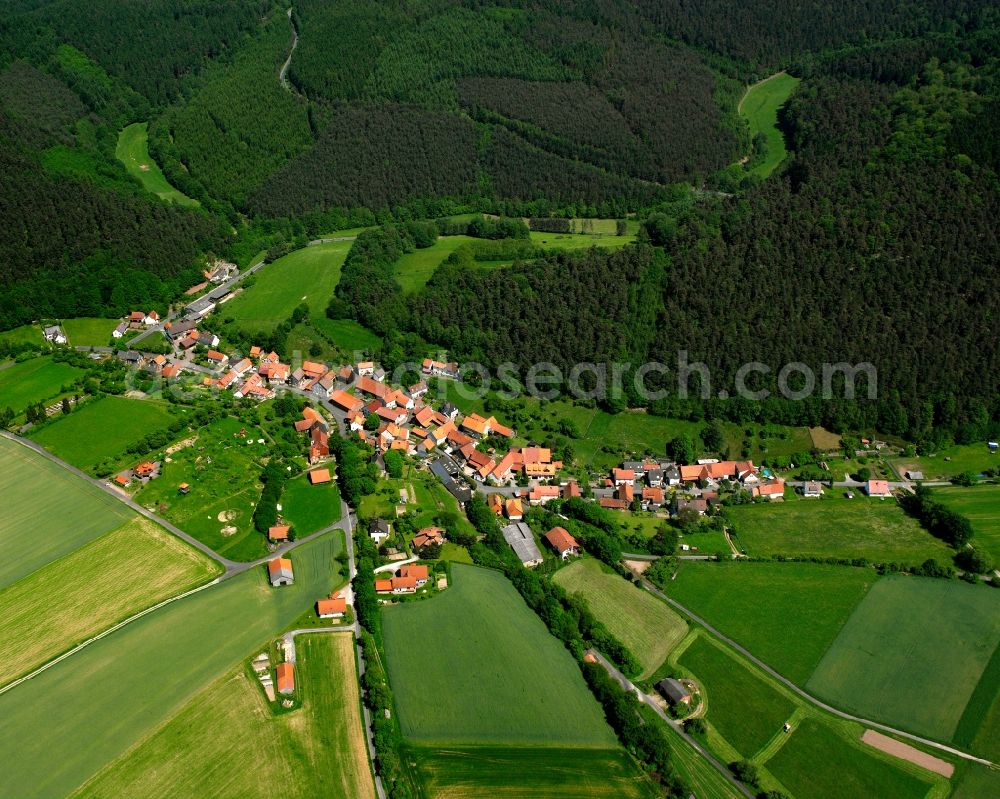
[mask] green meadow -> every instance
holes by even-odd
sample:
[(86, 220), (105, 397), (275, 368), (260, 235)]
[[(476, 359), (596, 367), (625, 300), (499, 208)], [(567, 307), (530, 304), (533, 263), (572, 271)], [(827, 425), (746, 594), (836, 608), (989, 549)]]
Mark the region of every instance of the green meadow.
[(106, 460), (122, 461), (127, 448), (150, 433), (167, 428), (174, 418), (165, 402), (108, 396), (84, 403), (79, 409), (43, 427), (31, 435), (34, 440), (58, 457), (83, 470), (90, 470)]
[(51, 356), (44, 356), (13, 364), (0, 370), (0, 408), (10, 407), (17, 414), (21, 414), (30, 405), (40, 401), (46, 403), (57, 398), (64, 393), (63, 389), (71, 390), (73, 383), (85, 373), (80, 369), (67, 363), (53, 361)]
[(268, 641), (342, 581), (335, 557), (343, 549), (343, 535), (331, 533), (296, 549), (290, 555), (295, 571), (295, 584), (275, 589), (268, 585), (265, 566), (256, 567), (222, 583), (164, 607), (119, 630), (0, 697), (0, 746), (5, 754), (5, 767), (0, 773), (0, 795), (28, 799), (67, 796), (175, 716), (196, 695)]
[(86, 317), (61, 320), (70, 346), (107, 346), (112, 339), (112, 333), (121, 320), (113, 319)]
[(945, 480), (969, 471), (975, 474), (1000, 466), (1000, 453), (993, 453), (988, 449), (986, 440), (975, 444), (957, 445), (929, 455), (894, 458), (891, 463), (901, 475), (907, 471), (922, 471), (925, 480)]
[(282, 506), (281, 515), (287, 523), (293, 526), (297, 536), (302, 537), (335, 523), (341, 516), (341, 500), (336, 482), (317, 485), (310, 485), (306, 475), (302, 475), (286, 483), (280, 502)]
[(787, 151), (783, 133), (778, 126), (778, 112), (791, 95), (800, 80), (784, 72), (780, 72), (749, 87), (738, 106), (738, 112), (747, 121), (751, 140), (759, 134), (763, 134), (766, 139), (766, 148), (763, 160), (748, 171), (765, 178), (772, 173), (786, 157)]
[(991, 554), (995, 563), (1000, 564), (1000, 485), (991, 484), (971, 487), (959, 487), (933, 488), (935, 498), (964, 516), (971, 522), (974, 533), (973, 545)]
[(39, 325), (31, 324), (33, 325), (25, 325), (5, 331), (0, 332), (0, 341), (15, 344), (33, 344), (41, 346), (48, 346), (44, 339)]
[(162, 199), (186, 206), (196, 206), (200, 204), (170, 185), (156, 161), (148, 154), (148, 122), (130, 124), (120, 132), (115, 152), (116, 158), (123, 163), (127, 171), (149, 192), (155, 194)]
[(0, 438), (0, 482), (4, 487), (4, 512), (0, 517), (0, 540), (6, 556), (0, 564), (0, 588), (8, 586), (118, 527), (136, 516), (125, 505), (95, 486), (20, 444)]
[(830, 648), (805, 687), (815, 695), (847, 711), (942, 741), (950, 741), (969, 701), (1000, 642), (1000, 595), (985, 587), (938, 579), (887, 576), (877, 582), (864, 598)]

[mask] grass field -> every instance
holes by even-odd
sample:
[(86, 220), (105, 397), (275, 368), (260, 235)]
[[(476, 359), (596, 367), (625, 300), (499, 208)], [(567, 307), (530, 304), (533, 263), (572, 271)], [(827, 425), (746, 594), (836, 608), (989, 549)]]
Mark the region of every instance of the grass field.
[(618, 574), (605, 570), (595, 558), (578, 561), (558, 571), (554, 577), (555, 582), (568, 592), (581, 594), (598, 620), (634, 654), (644, 669), (639, 679), (647, 677), (657, 670), (672, 649), (687, 633), (687, 624), (663, 602), (625, 580)]
[(894, 500), (878, 500), (856, 495), (852, 501), (842, 497), (730, 507), (727, 514), (747, 553), (754, 556), (782, 554), (788, 556), (854, 558), (865, 558), (874, 562), (899, 562), (916, 565), (931, 557), (944, 564), (951, 563), (954, 551), (923, 529), (915, 519), (906, 515)]
[(25, 325), (5, 331), (0, 332), (0, 341), (7, 342), (14, 344), (34, 344), (47, 346), (39, 326), (34, 324), (30, 325)]
[(978, 683), (959, 721), (952, 739), (957, 745), (968, 748), (996, 762), (1000, 759), (1000, 645), (994, 651), (987, 666), (983, 671)]
[(992, 555), (995, 563), (1000, 564), (1000, 485), (982, 485), (973, 487), (950, 487), (933, 489), (934, 497), (969, 519), (973, 527), (974, 533), (973, 545)]
[(302, 537), (330, 525), (339, 520), (341, 513), (341, 501), (336, 482), (312, 486), (304, 475), (286, 483), (281, 500), (283, 518), (293, 526), (297, 536)]
[(783, 725), (795, 710), (795, 704), (708, 639), (705, 635), (698, 635), (679, 658), (680, 665), (692, 673), (704, 692), (707, 704), (707, 719), (725, 740), (746, 758), (750, 758), (781, 730)]
[(21, 445), (4, 439), (0, 439), (0, 483), (4, 488), (4, 511), (0, 518), (0, 540), (5, 556), (0, 563), (0, 588), (4, 588), (48, 564), (65, 556), (133, 518), (134, 514), (123, 504), (96, 487)]
[(119, 323), (121, 319), (89, 318), (62, 319), (62, 325), (71, 346), (107, 346), (112, 339), (112, 332)]
[(239, 326), (249, 332), (268, 331), (289, 318), (296, 307), (304, 302), (309, 306), (311, 316), (322, 317), (341, 274), (341, 267), (351, 246), (352, 241), (340, 241), (305, 247), (287, 254), (264, 267), (252, 277), (253, 285), (225, 304), (220, 311), (223, 316), (235, 318)]
[(31, 438), (61, 459), (83, 470), (91, 469), (106, 459), (120, 460), (127, 448), (151, 432), (164, 429), (174, 420), (165, 403), (110, 396), (86, 403), (79, 409), (32, 434)]
[(12, 365), (0, 370), (0, 408), (11, 407), (16, 414), (21, 414), (29, 405), (40, 401), (45, 402), (55, 399), (63, 393), (63, 388), (69, 389), (76, 380), (84, 374), (83, 370), (66, 363), (54, 362), (50, 356), (43, 356)]
[(635, 234), (631, 233), (621, 236), (616, 235), (613, 230), (609, 233), (574, 233), (564, 234), (533, 231), (528, 235), (532, 241), (543, 246), (547, 250), (565, 250), (588, 249), (592, 247), (598, 247), (606, 249), (618, 249), (635, 241)]
[[(170, 455), (170, 461), (162, 464), (161, 477), (150, 482), (135, 495), (137, 501), (160, 514), (221, 554), (236, 560), (253, 560), (266, 554), (266, 544), (263, 536), (257, 532), (252, 523), (253, 508), (260, 496), (258, 477), (263, 468), (263, 460), (270, 452), (268, 445), (256, 443), (265, 436), (258, 428), (249, 428), (238, 419), (228, 417), (214, 422), (172, 446), (187, 445)], [(190, 487), (189, 493), (180, 495), (177, 485), (187, 482)]]
[(130, 124), (120, 132), (115, 152), (116, 158), (123, 163), (130, 175), (137, 179), (144, 188), (162, 199), (186, 206), (196, 206), (200, 204), (170, 185), (156, 161), (151, 158), (148, 151), (148, 122)]
[(209, 580), (222, 569), (199, 552), (145, 519), (137, 518), (115, 531), (99, 538), (0, 591), (0, 685), (6, 684), (84, 640), (134, 613)]
[(985, 470), (1000, 466), (1000, 453), (991, 454), (985, 441), (975, 444), (957, 445), (928, 456), (916, 456), (893, 459), (892, 463), (901, 474), (909, 470), (917, 470), (922, 471), (926, 480), (943, 480), (967, 472), (978, 474)]
[(386, 607), (383, 614), (387, 665), (403, 735), (412, 743), (427, 745), (455, 744), (541, 746), (574, 746), (613, 749), (617, 743), (568, 652), (550, 635), (539, 618), (529, 610), (511, 584), (500, 573), (458, 564), (453, 566), (453, 586), (432, 600)]
[(995, 770), (979, 764), (971, 763), (964, 766), (963, 771), (957, 780), (954, 793), (951, 795), (951, 799), (983, 799), (983, 797), (996, 796), (1000, 795), (1000, 771)]
[(959, 582), (921, 578), (887, 577), (876, 583), (849, 620), (806, 685), (811, 692), (845, 710), (939, 740), (948, 741), (954, 733), (968, 701), (1000, 640), (1000, 596), (988, 589)]
[(921, 779), (860, 748), (853, 746), (827, 726), (807, 717), (797, 726), (790, 738), (767, 763), (767, 769), (789, 789), (797, 799), (824, 799), (828, 797), (891, 797), (895, 799), (919, 799), (926, 795), (931, 786), (931, 781)]
[[(291, 552), (295, 575), (294, 585), (273, 589), (267, 584), (265, 567), (255, 568), (157, 611), (99, 641), (29, 681), (0, 696), (0, 747), (4, 752), (5, 767), (0, 773), (0, 795), (28, 799), (68, 795), (170, 719), (196, 694), (228, 672), (342, 581), (335, 557), (343, 547), (343, 536), (338, 532), (307, 543)], [(228, 771), (232, 763), (219, 764)]]
[(362, 729), (352, 636), (348, 635), (297, 636), (297, 684), (301, 687), (302, 707), (276, 716), (267, 708), (260, 687), (241, 669), (216, 681), (184, 706), (169, 722), (72, 796), (79, 798), (134, 797), (170, 796), (176, 799), (220, 799), (225, 796), (246, 799), (272, 799), (276, 785), (281, 785), (281, 796), (296, 799), (361, 799), (375, 795)]
[(671, 745), (671, 762), (678, 774), (692, 790), (697, 799), (742, 799), (742, 795), (716, 771), (714, 767), (675, 732), (670, 739)]
[(329, 319), (324, 316), (316, 316), (310, 319), (310, 324), (319, 331), (331, 337), (338, 347), (346, 353), (350, 354), (356, 352), (372, 353), (381, 343), (381, 339), (374, 333), (353, 320), (335, 320)]
[(396, 281), (407, 294), (418, 290), (426, 284), (437, 268), (456, 250), (463, 245), (478, 241), (477, 239), (463, 235), (456, 236), (442, 236), (430, 247), (415, 250), (402, 256), (394, 265), (394, 274)]
[(770, 175), (785, 158), (787, 153), (784, 137), (778, 126), (778, 111), (791, 95), (800, 80), (784, 72), (780, 72), (749, 87), (739, 105), (738, 112), (748, 123), (751, 140), (762, 132), (766, 138), (766, 150), (763, 160), (748, 171), (764, 178)]
[(661, 795), (641, 776), (625, 751), (609, 749), (538, 747), (449, 747), (445, 748), (409, 747), (406, 754), (421, 785), (421, 795), (427, 799), (480, 799), (485, 796), (501, 799), (558, 799), (565, 797), (584, 799), (649, 799)]
[(800, 563), (704, 563), (690, 562), (683, 565), (666, 593), (743, 646), (793, 682), (804, 685), (830, 646), (877, 578), (873, 570)]

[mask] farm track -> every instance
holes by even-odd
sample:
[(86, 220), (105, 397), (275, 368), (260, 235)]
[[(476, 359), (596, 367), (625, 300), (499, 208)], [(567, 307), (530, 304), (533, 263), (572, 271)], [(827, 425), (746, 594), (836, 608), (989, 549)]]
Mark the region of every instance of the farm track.
[(287, 57), (279, 72), (279, 81), (283, 87), (288, 91), (294, 93), (295, 91), (287, 78), (287, 72), (290, 67), (292, 56), (298, 44), (298, 33), (292, 16), (293, 10), (290, 6), (287, 13), (293, 35), (292, 44)]
[(921, 744), (960, 758), (996, 769), (1000, 767), (991, 761), (936, 741), (915, 735), (882, 723), (849, 714), (819, 700), (780, 674), (739, 644), (719, 631), (705, 620), (661, 591), (646, 580), (642, 580), (640, 585), (702, 627), (710, 634), (723, 642), (779, 683), (784, 687), (812, 705), (841, 718), (868, 726)]

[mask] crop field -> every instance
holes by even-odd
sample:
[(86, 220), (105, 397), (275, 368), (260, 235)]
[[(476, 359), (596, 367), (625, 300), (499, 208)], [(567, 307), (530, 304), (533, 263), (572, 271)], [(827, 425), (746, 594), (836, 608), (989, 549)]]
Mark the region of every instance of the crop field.
[[(150, 482), (137, 493), (136, 500), (188, 532), (220, 554), (236, 560), (253, 560), (267, 553), (263, 536), (255, 531), (252, 521), (253, 510), (261, 494), (257, 479), (263, 467), (261, 459), (269, 453), (268, 445), (256, 443), (264, 436), (258, 428), (249, 428), (237, 419), (228, 417), (212, 423), (173, 445), (176, 449), (162, 465), (161, 477)], [(178, 485), (186, 482), (191, 487), (188, 494), (179, 494)]]
[(678, 774), (690, 787), (697, 799), (742, 799), (742, 795), (716, 771), (714, 767), (675, 732), (668, 725), (671, 747), (671, 762)]
[(423, 745), (467, 744), (471, 745), (568, 746), (615, 749), (615, 739), (569, 653), (551, 635), (502, 574), (455, 563), (452, 587), (432, 600), (385, 607), (383, 615), (387, 666), (402, 732), (410, 742)]
[[(932, 784), (929, 773), (910, 766), (894, 765), (902, 762), (876, 756), (872, 751), (850, 743), (827, 726), (807, 717), (796, 726), (790, 738), (766, 764), (767, 769), (800, 799), (822, 799), (833, 796), (856, 797), (891, 797), (895, 799), (919, 799), (926, 795)], [(918, 774), (928, 775), (926, 779), (916, 776)]]
[(71, 346), (107, 346), (112, 339), (112, 333), (119, 323), (120, 319), (92, 318), (74, 318), (62, 320), (62, 325)]
[(781, 72), (748, 88), (738, 107), (739, 114), (748, 122), (751, 140), (761, 132), (766, 138), (766, 151), (763, 161), (750, 169), (750, 173), (765, 177), (772, 173), (786, 157), (787, 153), (783, 132), (778, 128), (778, 111), (792, 94), (800, 79)]
[(480, 747), (450, 746), (446, 748), (410, 747), (405, 752), (422, 787), (421, 795), (429, 799), (480, 799), (485, 796), (501, 799), (556, 799), (569, 796), (585, 799), (651, 799), (659, 794), (641, 774), (625, 752), (619, 749), (564, 748), (556, 747)]
[(187, 703), (168, 723), (74, 794), (74, 798), (133, 797), (169, 796), (178, 799), (219, 799), (223, 797), (270, 799), (279, 783), (282, 796), (297, 798), (361, 799), (375, 795), (362, 729), (353, 642), (351, 635), (297, 636), (297, 681), (304, 704), (292, 711), (273, 716), (258, 685), (242, 669), (217, 680)]
[(1000, 771), (975, 763), (970, 763), (964, 766), (963, 772), (959, 778), (950, 799), (981, 799), (985, 797), (1000, 795)]
[(147, 520), (138, 517), (119, 529), (101, 537), (0, 591), (0, 685), (6, 684), (84, 640), (119, 621), (166, 598), (206, 582), (222, 570), (202, 554)]
[(55, 399), (63, 393), (63, 387), (70, 388), (77, 378), (84, 374), (83, 370), (66, 363), (54, 362), (50, 356), (43, 356), (12, 365), (0, 371), (0, 408), (10, 407), (17, 414), (21, 414), (29, 405), (40, 401), (45, 402)]
[(904, 457), (891, 460), (900, 475), (909, 470), (922, 471), (926, 480), (943, 480), (967, 472), (979, 474), (985, 470), (1000, 466), (1000, 453), (990, 453), (985, 441), (976, 444), (958, 445), (945, 449), (931, 455)]
[(220, 312), (223, 316), (235, 318), (240, 327), (248, 331), (268, 331), (289, 318), (296, 307), (304, 302), (308, 305), (312, 316), (323, 317), (327, 305), (340, 278), (341, 267), (353, 242), (339, 241), (305, 247), (287, 254), (264, 267), (251, 278), (253, 284), (223, 306)]
[(959, 582), (921, 578), (889, 577), (880, 580), (862, 601), (824, 657), (806, 687), (816, 695), (848, 711), (943, 741), (950, 740), (969, 700), (1000, 641), (1000, 597), (988, 589)]
[(146, 400), (136, 400), (110, 396), (86, 403), (79, 409), (32, 434), (31, 438), (61, 459), (83, 470), (92, 469), (106, 459), (120, 460), (128, 447), (148, 434), (168, 427), (174, 418), (165, 403)]
[(874, 562), (899, 562), (916, 565), (931, 557), (942, 563), (950, 563), (954, 553), (952, 549), (922, 528), (916, 520), (906, 515), (894, 500), (878, 500), (856, 495), (854, 499), (836, 498), (739, 506), (728, 509), (727, 514), (747, 553), (754, 556), (781, 555), (809, 557), (864, 558)]
[(800, 563), (704, 563), (690, 562), (683, 565), (666, 593), (743, 646), (787, 678), (801, 685), (805, 684), (829, 647), (877, 579), (875, 573), (868, 569)]
[(973, 545), (992, 555), (995, 563), (1000, 563), (1000, 485), (981, 485), (973, 487), (950, 487), (933, 489), (934, 497), (969, 519), (974, 531)]
[(238, 665), (240, 661), (305, 612), (314, 602), (342, 581), (336, 555), (343, 549), (343, 535), (329, 534), (291, 551), (295, 584), (275, 589), (267, 584), (265, 566), (256, 567), (222, 583), (171, 604), (113, 633), (0, 697), (0, 744), (5, 754), (5, 766), (0, 775), (0, 795), (29, 799), (68, 795), (174, 716), (193, 696)]
[(620, 575), (603, 570), (601, 562), (592, 558), (578, 561), (558, 571), (553, 579), (568, 592), (581, 594), (594, 614), (639, 660), (643, 668), (640, 679), (647, 677), (657, 670), (670, 652), (687, 633), (687, 624), (662, 601), (625, 580)]
[(710, 641), (703, 634), (698, 636), (679, 657), (679, 664), (690, 672), (702, 688), (707, 702), (707, 720), (727, 742), (747, 758), (752, 758), (782, 727), (795, 710), (795, 704), (767, 682)]
[(129, 174), (136, 178), (146, 190), (165, 200), (186, 206), (199, 206), (198, 201), (186, 196), (169, 183), (156, 162), (148, 153), (148, 123), (132, 123), (121, 131), (115, 151), (116, 158), (124, 164)]
[(292, 525), (299, 538), (335, 523), (341, 517), (341, 500), (336, 482), (317, 485), (311, 485), (304, 475), (286, 483), (281, 500), (282, 509), (281, 513), (286, 522)]
[(0, 438), (0, 483), (4, 488), (4, 511), (0, 518), (0, 540), (5, 556), (0, 565), (0, 588), (4, 588), (48, 564), (65, 556), (133, 518), (134, 514), (125, 505), (96, 487), (20, 444)]
[(957, 726), (952, 741), (956, 744), (971, 750), (996, 762), (1000, 759), (1000, 645), (995, 649), (987, 666), (984, 670)]

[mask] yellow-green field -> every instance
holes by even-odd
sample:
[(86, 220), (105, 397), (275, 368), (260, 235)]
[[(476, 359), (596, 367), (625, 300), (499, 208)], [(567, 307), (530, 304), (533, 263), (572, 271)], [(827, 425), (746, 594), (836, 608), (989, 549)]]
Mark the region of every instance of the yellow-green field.
[(966, 517), (972, 525), (974, 533), (973, 543), (975, 547), (987, 552), (993, 557), (995, 564), (1000, 564), (1000, 485), (981, 485), (972, 487), (960, 487), (954, 486), (933, 489), (934, 497), (949, 507)]
[(222, 569), (202, 554), (146, 519), (137, 518), (115, 531), (99, 538), (0, 591), (0, 685), (6, 684), (117, 622), (161, 601), (211, 579)]
[(62, 320), (62, 326), (67, 336), (69, 345), (74, 346), (107, 346), (112, 339), (112, 332), (121, 320), (102, 318), (82, 317)]
[(78, 378), (85, 374), (84, 371), (67, 363), (53, 361), (52, 356), (44, 356), (13, 364), (0, 371), (0, 408), (10, 407), (18, 416), (31, 404), (38, 402), (50, 404), (63, 394), (63, 389), (71, 389)]
[(198, 201), (186, 196), (169, 183), (156, 162), (148, 153), (148, 123), (132, 123), (121, 131), (115, 151), (116, 158), (123, 163), (127, 171), (149, 192), (155, 194), (162, 199), (186, 206), (199, 206)]
[(223, 797), (246, 799), (271, 799), (280, 785), (280, 795), (292, 799), (364, 799), (375, 794), (363, 732), (352, 635), (346, 633), (297, 637), (297, 692), (303, 704), (291, 712), (273, 715), (258, 684), (242, 669), (216, 681), (186, 704), (168, 723), (72, 795), (77, 799), (98, 799), (167, 796), (177, 799), (215, 799)]
[(787, 154), (783, 133), (778, 127), (778, 112), (791, 95), (800, 80), (784, 72), (780, 72), (749, 87), (739, 105), (738, 112), (747, 121), (751, 139), (762, 133), (766, 139), (766, 149), (763, 160), (748, 171), (763, 177), (770, 175), (785, 158)]
[(672, 649), (687, 633), (687, 624), (662, 601), (628, 582), (619, 575), (605, 570), (599, 561), (590, 558), (570, 564), (556, 573), (554, 580), (568, 592), (581, 594), (598, 620), (630, 650), (644, 667), (640, 678), (647, 677), (657, 670)]

